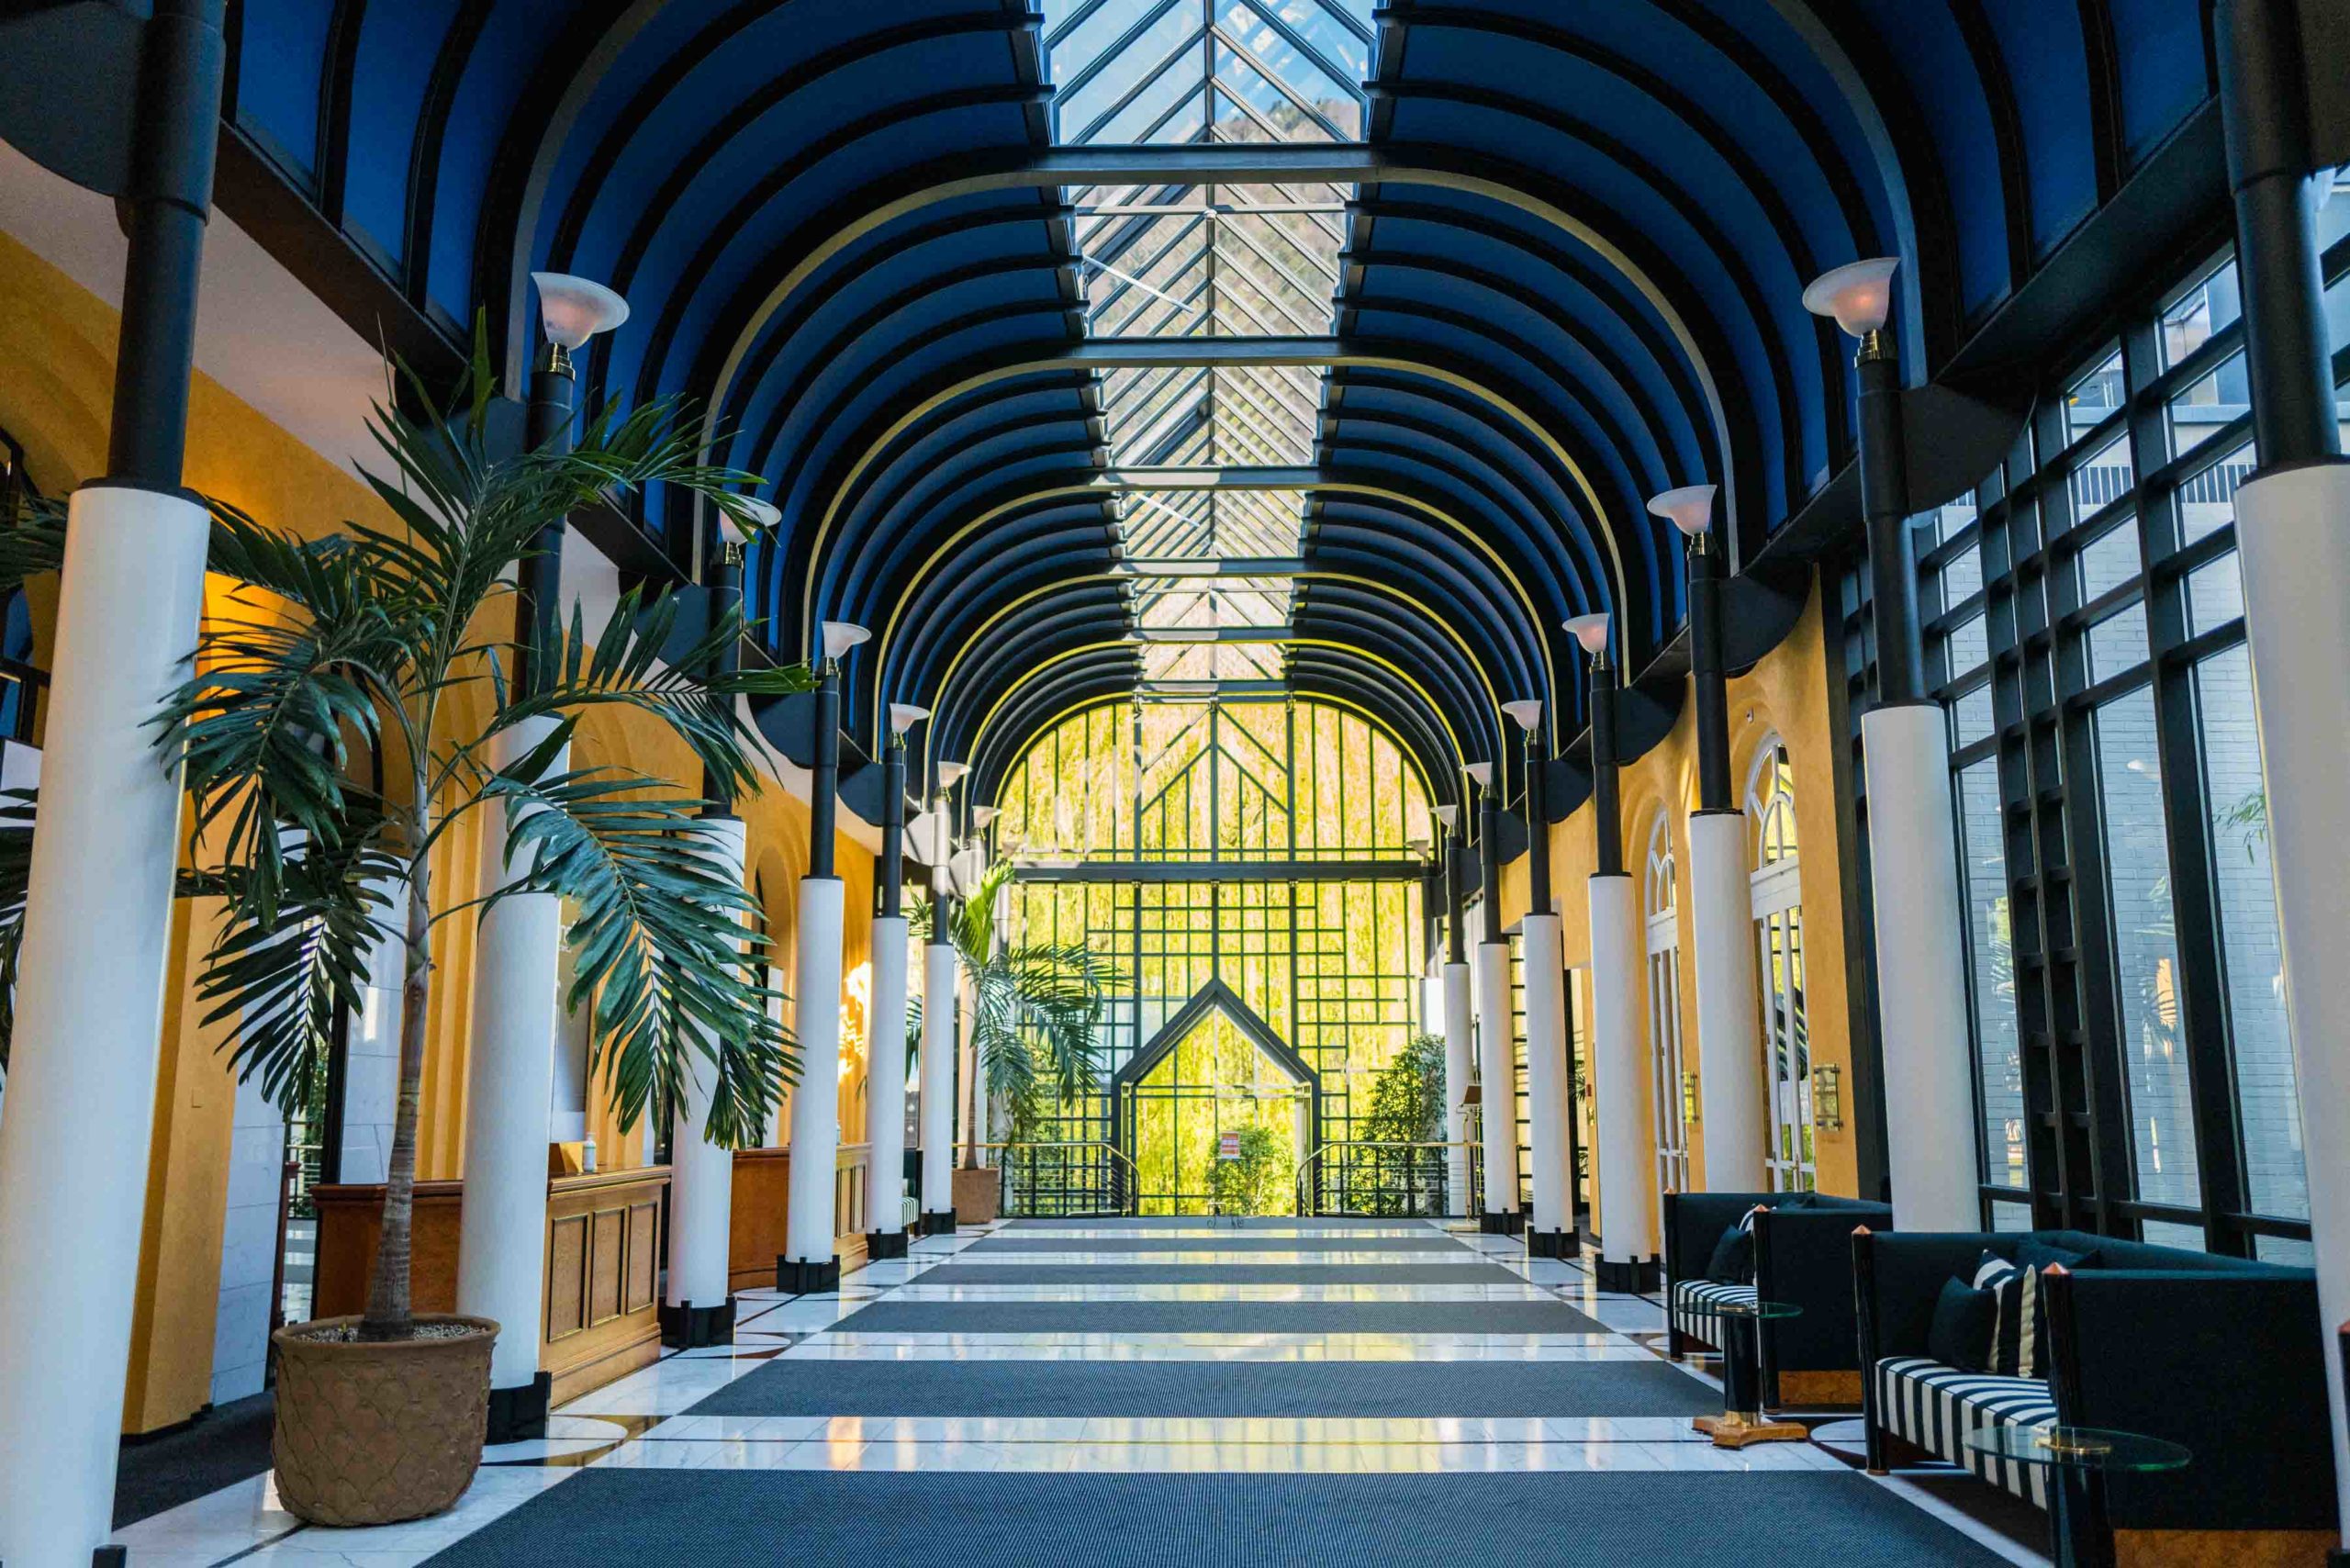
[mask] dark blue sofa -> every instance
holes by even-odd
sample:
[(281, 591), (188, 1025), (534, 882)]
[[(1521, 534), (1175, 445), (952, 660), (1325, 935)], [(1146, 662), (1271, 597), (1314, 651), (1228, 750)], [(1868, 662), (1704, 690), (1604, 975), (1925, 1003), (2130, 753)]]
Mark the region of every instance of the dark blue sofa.
[[(2045, 1471), (1987, 1460), (1964, 1450), (1965, 1435), (1985, 1426), (2063, 1424), (2117, 1429), (2166, 1439), (2191, 1450), (2193, 1462), (2176, 1473), (2113, 1477), (2102, 1498), (2104, 1518), (2075, 1518), (2075, 1529), (2119, 1544), (2131, 1562), (2323, 1563), (2334, 1540), (2335, 1499), (2317, 1292), (2313, 1271), (2059, 1229), (2027, 1233), (1868, 1233), (1852, 1238), (1869, 1468), (1884, 1472), (1900, 1445), (1924, 1450), (2046, 1507)], [(2097, 1256), (2082, 1268), (2042, 1274), (2045, 1380), (1965, 1372), (1933, 1361), (1927, 1348), (1935, 1303), (1946, 1279), (1971, 1278), (1984, 1251), (2009, 1258), (2025, 1238)]]
[[(1800, 1316), (1765, 1323), (1760, 1339), (1762, 1396), (1766, 1408), (1845, 1406), (1861, 1404), (1860, 1365), (1855, 1353), (1851, 1237), (1856, 1226), (1891, 1227), (1892, 1211), (1885, 1204), (1813, 1193), (1666, 1193), (1663, 1202), (1663, 1260), (1669, 1351), (1677, 1361), (1695, 1344), (1720, 1350), (1723, 1339), (1714, 1304), (1727, 1296), (1789, 1302), (1803, 1307)], [(1707, 1265), (1725, 1229), (1760, 1204), (1767, 1209), (1754, 1217), (1756, 1282), (1751, 1286), (1716, 1285), (1707, 1281)]]

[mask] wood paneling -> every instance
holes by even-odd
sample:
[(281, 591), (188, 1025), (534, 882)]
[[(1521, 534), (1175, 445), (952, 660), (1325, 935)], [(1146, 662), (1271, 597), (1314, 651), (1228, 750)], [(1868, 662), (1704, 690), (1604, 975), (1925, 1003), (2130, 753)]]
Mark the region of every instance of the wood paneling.
[[(656, 1294), (661, 1199), (670, 1179), (666, 1166), (554, 1178), (550, 1182), (543, 1314), (539, 1362), (552, 1376), (557, 1404), (605, 1384), (656, 1359), (659, 1348)], [(319, 1187), (317, 1311), (321, 1317), (362, 1311), (378, 1238), (383, 1188), (371, 1184)], [(454, 1311), (457, 1249), (462, 1209), (462, 1182), (419, 1182), (412, 1227), (412, 1295), (418, 1310)]]
[[(789, 1148), (768, 1148), (734, 1153), (730, 1216), (730, 1291), (774, 1286), (777, 1261), (784, 1250), (790, 1159)], [(835, 1183), (835, 1250), (846, 1263), (863, 1258), (865, 1248), (862, 1231), (854, 1227), (866, 1223), (865, 1191), (870, 1146), (852, 1143), (838, 1149)]]

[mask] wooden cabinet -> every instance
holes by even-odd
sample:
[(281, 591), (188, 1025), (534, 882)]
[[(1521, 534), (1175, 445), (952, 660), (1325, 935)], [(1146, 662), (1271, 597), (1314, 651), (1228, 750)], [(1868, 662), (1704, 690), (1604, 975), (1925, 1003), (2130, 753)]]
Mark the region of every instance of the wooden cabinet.
[[(666, 1165), (551, 1179), (539, 1366), (552, 1374), (554, 1402), (559, 1405), (654, 1361), (660, 1352), (657, 1311), (663, 1197), (670, 1178)], [(344, 1184), (316, 1188), (319, 1220), (316, 1313), (322, 1317), (362, 1312), (378, 1238), (384, 1189), (380, 1184)], [(417, 1184), (412, 1222), (412, 1299), (418, 1311), (453, 1311), (463, 1182), (435, 1182)]]
[[(785, 1249), (790, 1155), (788, 1148), (765, 1148), (734, 1153), (730, 1215), (730, 1291), (776, 1286), (778, 1260)], [(869, 1145), (842, 1145), (837, 1151), (834, 1193), (836, 1250), (847, 1267), (862, 1260), (866, 1250), (864, 1233), (869, 1226), (867, 1203)]]

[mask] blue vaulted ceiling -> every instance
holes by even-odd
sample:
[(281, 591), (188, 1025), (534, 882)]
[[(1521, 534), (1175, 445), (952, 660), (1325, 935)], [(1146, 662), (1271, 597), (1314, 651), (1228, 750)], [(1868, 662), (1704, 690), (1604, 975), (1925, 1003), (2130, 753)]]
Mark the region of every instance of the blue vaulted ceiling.
[[(2199, 0), (1403, 0), (1347, 26), (1304, 0), (1056, 0), (1056, 27), (1102, 35), (1177, 26), (1189, 6), (1242, 45), (1337, 61), (1367, 84), (1359, 134), (1377, 161), (1319, 184), (1348, 194), (1300, 526), (1289, 678), (1388, 712), (1435, 780), (1505, 746), (1496, 702), (1539, 695), (1574, 729), (1576, 663), (1557, 622), (1591, 608), (1616, 610), (1634, 669), (1674, 639), (1683, 616), (1679, 547), (1641, 509), (1646, 495), (1691, 481), (1722, 484), (1734, 559), (1754, 560), (1850, 462), (1853, 390), (1846, 346), (1799, 305), (1809, 277), (1866, 254), (1902, 256), (1899, 330), (1912, 376), (1939, 374), (2033, 286), (2132, 177), (2209, 128), (2209, 69)], [(1043, 18), (1011, 0), (244, 0), (233, 8), (232, 156), (298, 196), (302, 221), (254, 228), (364, 332), (427, 364), (449, 361), (480, 309), (512, 383), (528, 356), (531, 269), (576, 272), (612, 283), (635, 311), (586, 362), (592, 398), (697, 398), (723, 421), (719, 457), (763, 476), (787, 521), (753, 560), (751, 602), (779, 655), (803, 656), (820, 618), (889, 627), (850, 666), (850, 727), (868, 737), (890, 700), (943, 706), (934, 745), (959, 756), (1140, 678), (1131, 577), (1124, 577), (1103, 370), (1088, 360), (1088, 291), (1074, 192), (1034, 173), (1055, 145)], [(638, 521), (689, 577), (699, 519), (660, 496)]]

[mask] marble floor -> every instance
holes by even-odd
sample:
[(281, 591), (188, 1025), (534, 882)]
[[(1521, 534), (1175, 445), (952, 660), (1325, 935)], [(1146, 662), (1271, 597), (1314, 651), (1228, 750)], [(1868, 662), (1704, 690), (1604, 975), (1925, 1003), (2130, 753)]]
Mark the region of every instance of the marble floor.
[[(223, 1562), (408, 1568), (483, 1534), (456, 1558), (473, 1562), (531, 1519), (559, 1519), (565, 1486), (595, 1471), (1143, 1474), (1595, 1476), (1628, 1473), (1856, 1476), (1850, 1432), (1823, 1424), (1811, 1441), (1720, 1450), (1690, 1428), (1688, 1414), (1719, 1394), (1705, 1365), (1665, 1361), (1659, 1301), (1600, 1291), (1582, 1262), (1528, 1260), (1520, 1243), (1416, 1221), (1335, 1228), (1032, 1221), (917, 1241), (908, 1260), (868, 1265), (823, 1295), (743, 1294), (734, 1345), (676, 1353), (563, 1409), (544, 1439), (495, 1448), (458, 1507), (435, 1518), (363, 1531), (308, 1528), (276, 1506), (269, 1476), (256, 1477), (128, 1528), (116, 1537), (140, 1568), (206, 1568)], [(1603, 1414), (1460, 1415), (1438, 1405), (1419, 1415), (1345, 1413), (1401, 1365), (1429, 1389), (1473, 1373), (1461, 1363), (1517, 1364), (1479, 1374), (1487, 1388), (1544, 1381), (1528, 1409), (1607, 1406)], [(1053, 1401), (1056, 1379), (1122, 1391), (1101, 1406), (1044, 1415), (990, 1412), (984, 1391), (953, 1412), (890, 1413), (886, 1391), (947, 1375), (947, 1368), (880, 1365), (953, 1362), (958, 1389), (1016, 1378), (1025, 1405)], [(1225, 1326), (1177, 1332), (993, 1332), (986, 1325), (1024, 1304), (1058, 1304), (1056, 1311), (1175, 1303)], [(1946, 1526), (1953, 1551), (1972, 1561), (2044, 1562), (2037, 1551), (1956, 1510), (1931, 1488), (1896, 1476), (1871, 1482)], [(1437, 1306), (1461, 1320), (1457, 1330), (1270, 1332), (1248, 1325), (1277, 1303), (1377, 1316)], [(1524, 1303), (1554, 1303), (1589, 1321), (1576, 1332), (1480, 1331), (1479, 1313), (1520, 1313)], [(883, 1302), (953, 1314), (965, 1330), (860, 1331), (856, 1316)], [(1292, 1380), (1287, 1414), (1196, 1414), (1200, 1400), (1248, 1403), (1251, 1381)], [(861, 1386), (846, 1362), (868, 1364), (870, 1390), (849, 1409), (806, 1405), (800, 1390)], [(1271, 1265), (1304, 1277), (1292, 1283), (1237, 1282), (1217, 1276)], [(1078, 1282), (1022, 1282), (1038, 1268), (1102, 1275)], [(1481, 1282), (1412, 1283), (1431, 1264)], [(1151, 1283), (1120, 1283), (1120, 1271), (1155, 1264)], [(1348, 1283), (1314, 1283), (1318, 1269), (1344, 1270)], [(923, 1282), (940, 1267), (952, 1267), (957, 1283)], [(1138, 1363), (1194, 1363), (1198, 1376)], [(1392, 1271), (1394, 1282), (1363, 1282), (1365, 1271)], [(1319, 1388), (1352, 1390), (1315, 1406)]]

